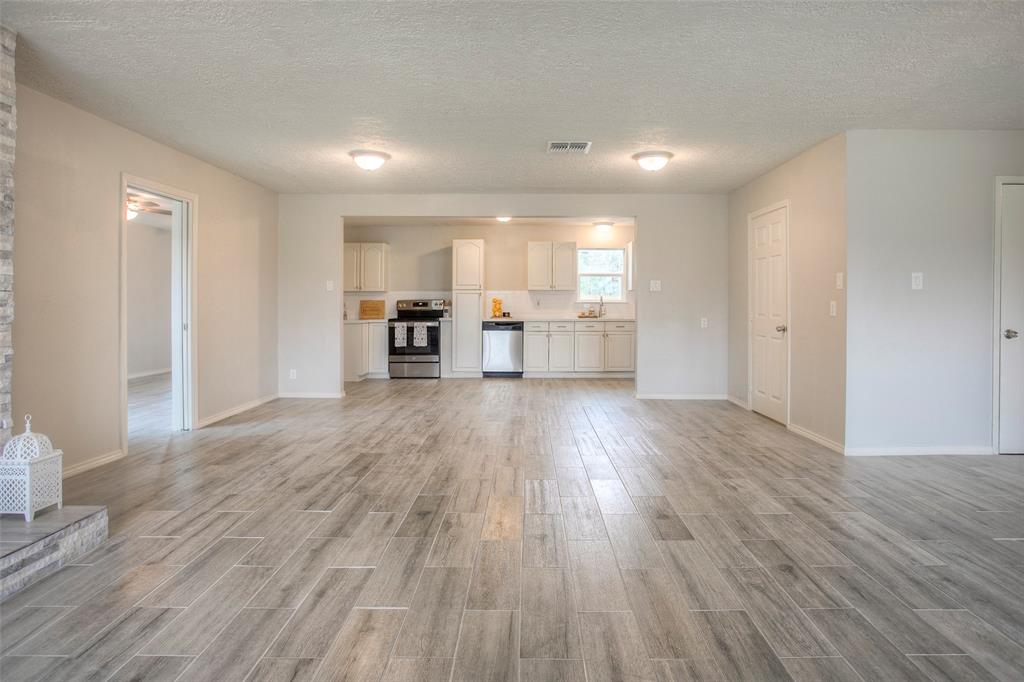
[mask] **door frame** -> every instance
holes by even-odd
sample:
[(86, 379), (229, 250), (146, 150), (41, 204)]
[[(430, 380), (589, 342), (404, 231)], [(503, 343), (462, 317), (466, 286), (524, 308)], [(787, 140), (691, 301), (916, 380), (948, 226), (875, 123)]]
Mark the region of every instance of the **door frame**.
[[(183, 396), (185, 407), (183, 430), (192, 430), (198, 427), (198, 364), (196, 354), (197, 345), (196, 310), (197, 306), (196, 275), (198, 232), (198, 195), (164, 184), (122, 172), (120, 180), (119, 289), (119, 387), (120, 409), (120, 449), (123, 454), (128, 454), (128, 371), (127, 366), (128, 330), (127, 292), (128, 230), (129, 225), (125, 209), (129, 186), (180, 201), (185, 208), (182, 231), (188, 243), (186, 251), (188, 261), (185, 266), (186, 276), (183, 283), (189, 294), (183, 299), (185, 310), (182, 316), (186, 327), (182, 335), (183, 363)], [(183, 330), (171, 330), (175, 333)]]
[(1002, 332), (1001, 313), (1001, 303), (1002, 285), (1001, 281), (1002, 253), (1002, 222), (1003, 188), (1009, 185), (1024, 185), (1024, 176), (997, 176), (995, 179), (994, 194), (995, 207), (994, 214), (993, 253), (993, 350), (992, 363), (993, 381), (992, 412), (992, 446), (993, 454), (1000, 454), (1001, 349), (1000, 337)]
[(791, 209), (789, 200), (786, 199), (748, 213), (746, 234), (747, 240), (746, 260), (747, 264), (748, 327), (747, 332), (747, 408), (753, 412), (753, 317), (754, 285), (752, 255), (753, 222), (757, 217), (781, 209), (785, 209), (787, 230), (785, 247), (786, 261), (786, 316), (787, 320), (786, 343), (787, 368), (786, 379), (787, 384), (784, 425), (789, 426), (791, 406), (791, 374), (792, 370), (791, 333), (792, 320), (791, 303)]

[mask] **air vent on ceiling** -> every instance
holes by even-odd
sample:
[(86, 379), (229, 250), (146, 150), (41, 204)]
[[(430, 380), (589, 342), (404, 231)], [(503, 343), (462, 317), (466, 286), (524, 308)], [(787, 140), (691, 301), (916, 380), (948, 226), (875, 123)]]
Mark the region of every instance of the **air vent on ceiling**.
[(586, 141), (553, 141), (548, 143), (547, 153), (556, 154), (587, 154), (590, 150), (592, 142)]

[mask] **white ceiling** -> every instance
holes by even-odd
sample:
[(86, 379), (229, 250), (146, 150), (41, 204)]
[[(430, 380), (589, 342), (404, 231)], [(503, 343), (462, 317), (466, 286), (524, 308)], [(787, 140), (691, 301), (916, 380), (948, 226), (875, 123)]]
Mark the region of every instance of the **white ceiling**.
[[(852, 128), (1024, 129), (1024, 2), (799, 3), (339, 2), (50, 2), (2, 0), (2, 22), (19, 31), (17, 80), (282, 192), (699, 192), (730, 190), (830, 135)], [(661, 173), (642, 173), (629, 157), (638, 150), (667, 147), (677, 158)], [(356, 147), (383, 149), (394, 157), (383, 170), (369, 174), (353, 166), (346, 153)], [(593, 140), (593, 151), (586, 157), (546, 156), (545, 142), (558, 139)]]
[(515, 217), (507, 223), (499, 223), (495, 217), (451, 217), (429, 216), (420, 217), (370, 216), (344, 216), (345, 227), (464, 227), (468, 228), (489, 227), (504, 225), (509, 228), (556, 227), (554, 226), (591, 228), (596, 221), (611, 221), (619, 226), (634, 226), (633, 217), (614, 216), (572, 217)]

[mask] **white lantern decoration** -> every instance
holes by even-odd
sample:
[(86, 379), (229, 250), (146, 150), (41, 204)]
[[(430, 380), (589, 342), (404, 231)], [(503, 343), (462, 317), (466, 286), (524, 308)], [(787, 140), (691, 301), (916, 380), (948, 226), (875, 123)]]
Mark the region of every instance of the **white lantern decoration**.
[(62, 509), (62, 451), (53, 449), (51, 441), (47, 436), (33, 432), (31, 428), (31, 415), (25, 415), (25, 432), (13, 437), (5, 444), (0, 461), (0, 513), (16, 513), (24, 515), (26, 521), (31, 521), (37, 511), (55, 504)]

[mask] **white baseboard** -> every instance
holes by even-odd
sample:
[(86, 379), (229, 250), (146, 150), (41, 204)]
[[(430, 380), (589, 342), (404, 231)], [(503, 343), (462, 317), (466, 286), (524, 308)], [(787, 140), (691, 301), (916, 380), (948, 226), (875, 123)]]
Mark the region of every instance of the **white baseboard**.
[(792, 432), (836, 452), (840, 454), (845, 454), (843, 445), (814, 432), (794, 424), (790, 424), (786, 427)]
[(845, 448), (844, 454), (848, 456), (916, 456), (939, 455), (991, 455), (996, 454), (990, 444), (983, 446), (942, 446), (920, 447), (905, 447)]
[(643, 400), (727, 400), (726, 394), (658, 394), (636, 393), (635, 398)]
[(62, 475), (64, 479), (77, 475), (111, 462), (117, 461), (125, 456), (123, 451), (119, 449), (114, 451), (94, 457), (69, 467), (63, 468)]
[(740, 399), (730, 395), (726, 395), (726, 400), (746, 410), (750, 410), (749, 403), (745, 400)]
[(204, 418), (200, 418), (198, 422), (195, 426), (195, 429), (201, 429), (223, 420), (264, 404), (279, 397), (278, 394), (270, 394), (228, 409), (221, 412)]
[(626, 379), (635, 377), (634, 372), (524, 372), (523, 379)]
[(345, 397), (345, 392), (343, 391), (339, 393), (303, 393), (299, 392), (293, 393), (280, 393), (275, 397), (284, 398), (315, 399), (339, 399)]
[(145, 371), (128, 374), (128, 378), (129, 380), (170, 373), (172, 368), (164, 368), (166, 369), (147, 370)]

